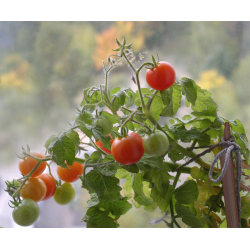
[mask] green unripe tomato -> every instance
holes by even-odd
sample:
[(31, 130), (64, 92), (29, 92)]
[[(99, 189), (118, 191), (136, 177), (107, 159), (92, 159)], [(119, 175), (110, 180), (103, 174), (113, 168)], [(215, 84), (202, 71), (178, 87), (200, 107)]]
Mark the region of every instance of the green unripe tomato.
[(248, 219), (246, 218), (250, 217), (250, 197), (244, 196), (242, 197), (241, 198), (241, 218)]
[(112, 123), (108, 118), (104, 117), (99, 117), (96, 122), (96, 125), (99, 125), (102, 129), (104, 131), (102, 131), (104, 135), (106, 135), (110, 134), (111, 130), (112, 132), (113, 125)]
[(83, 122), (88, 125), (92, 125), (93, 117), (92, 113), (85, 111), (81, 113), (76, 117), (76, 119), (75, 120), (78, 125), (80, 123), (78, 122)]
[(149, 135), (145, 135), (143, 138), (143, 146), (145, 153), (146, 153), (153, 156), (160, 156), (164, 154), (167, 150), (169, 145), (169, 141), (167, 136), (161, 131), (155, 131), (155, 132)]
[(53, 198), (55, 201), (57, 203), (61, 205), (65, 205), (73, 201), (76, 195), (76, 191), (74, 187), (73, 187), (71, 183), (66, 182), (59, 186), (58, 186), (53, 196)]
[(20, 204), (13, 209), (12, 216), (15, 223), (21, 226), (29, 226), (35, 223), (39, 217), (40, 211), (39, 205), (33, 200), (31, 199), (23, 199)]

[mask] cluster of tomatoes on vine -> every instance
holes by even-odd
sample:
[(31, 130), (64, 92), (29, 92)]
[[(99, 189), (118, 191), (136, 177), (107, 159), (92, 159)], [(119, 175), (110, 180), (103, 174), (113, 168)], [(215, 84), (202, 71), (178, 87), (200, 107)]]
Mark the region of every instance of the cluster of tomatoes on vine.
[[(14, 220), (18, 225), (25, 226), (33, 225), (38, 218), (41, 211), (37, 202), (49, 200), (52, 196), (56, 203), (61, 205), (65, 205), (73, 201), (76, 195), (75, 189), (71, 183), (77, 181), (83, 173), (83, 165), (76, 162), (72, 165), (65, 168), (57, 166), (57, 174), (60, 179), (58, 182), (51, 174), (44, 173), (47, 163), (43, 154), (32, 150), (27, 156), (20, 160), (19, 165), (19, 169), (23, 177), (17, 180), (10, 182), (6, 181), (7, 187), (7, 191), (13, 198), (12, 204), (14, 209), (12, 215)], [(106, 149), (100, 140), (95, 143), (102, 151), (113, 156), (116, 161), (124, 165), (130, 165), (139, 161), (144, 153), (154, 156), (165, 155), (169, 145), (168, 137), (162, 131), (156, 130), (148, 132), (143, 138), (137, 133), (131, 131), (120, 137), (113, 139), (110, 134), (112, 130), (113, 126), (112, 122), (106, 117), (99, 117), (95, 123), (102, 128), (103, 135), (109, 135), (111, 144), (111, 150)], [(176, 79), (175, 70), (168, 62), (160, 62), (156, 63), (153, 57), (154, 67), (147, 70), (146, 75), (146, 80), (150, 87), (156, 90), (163, 90), (167, 89), (173, 85)], [(40, 159), (41, 163), (37, 166), (38, 163), (36, 159)], [(61, 180), (65, 182), (62, 185)]]
[[(61, 205), (65, 205), (73, 201), (76, 195), (76, 191), (74, 187), (71, 183), (76, 181), (80, 178), (78, 176), (83, 174), (83, 170), (84, 166), (81, 164), (76, 162), (72, 165), (65, 168), (58, 166), (57, 169), (57, 174), (60, 179), (58, 182), (51, 174), (44, 173), (47, 165), (47, 161), (42, 161), (37, 167), (38, 161), (35, 159), (46, 159), (43, 153), (35, 151), (30, 151), (29, 155), (19, 161), (19, 169), (23, 177), (11, 182), (6, 181), (7, 187), (7, 192), (13, 197), (14, 201), (11, 201), (13, 209), (12, 216), (14, 221), (21, 226), (29, 226), (35, 223), (40, 214), (40, 210), (38, 202), (47, 200), (53, 197), (55, 202)], [(61, 181), (65, 181), (62, 185)]]

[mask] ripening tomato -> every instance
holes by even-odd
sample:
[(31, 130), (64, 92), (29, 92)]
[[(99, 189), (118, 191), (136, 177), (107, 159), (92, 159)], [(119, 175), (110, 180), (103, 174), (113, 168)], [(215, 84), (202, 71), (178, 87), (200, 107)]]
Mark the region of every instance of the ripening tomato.
[[(101, 141), (101, 140), (98, 141), (94, 143), (100, 148), (100, 149), (108, 154), (111, 154), (111, 150), (108, 149), (104, 147)], [(113, 142), (114, 141), (111, 135), (109, 134), (110, 140), (111, 146)]]
[(145, 135), (143, 139), (143, 146), (145, 153), (146, 153), (153, 156), (160, 156), (164, 154), (167, 150), (169, 146), (169, 141), (167, 136), (161, 131), (156, 130), (155, 132), (148, 135)]
[(74, 182), (78, 180), (79, 179), (78, 175), (83, 175), (83, 170), (84, 166), (81, 164), (77, 162), (74, 162), (73, 165), (67, 165), (68, 168), (64, 168), (60, 166), (57, 167), (57, 171), (58, 177), (62, 180), (66, 182)]
[(144, 151), (142, 143), (142, 139), (140, 135), (134, 132), (129, 132), (128, 135), (122, 138), (116, 138), (113, 142), (111, 146), (111, 153), (113, 157), (114, 157), (116, 161), (124, 165), (130, 165), (135, 163), (139, 161), (143, 155)]
[[(26, 176), (27, 175), (30, 173), (37, 163), (37, 161), (36, 160), (32, 158), (27, 156), (19, 161), (19, 169), (22, 175)], [(34, 172), (31, 176), (31, 177), (35, 177), (43, 173), (46, 167), (46, 162), (44, 161), (45, 162), (41, 162)], [(31, 155), (38, 158), (45, 158), (44, 154), (40, 153), (42, 152), (35, 151), (31, 151), (30, 154)]]
[(15, 223), (21, 226), (29, 226), (35, 223), (39, 217), (40, 211), (39, 205), (33, 200), (31, 199), (23, 199), (20, 204), (19, 204), (13, 209), (12, 216)]
[(162, 91), (167, 89), (173, 85), (176, 79), (176, 74), (174, 69), (172, 65), (167, 62), (162, 61), (157, 64), (157, 66), (152, 69), (147, 69), (146, 74), (146, 80), (149, 86), (154, 89)]
[(47, 190), (46, 183), (45, 185), (44, 181), (38, 178), (32, 178), (32, 177), (28, 179), (22, 188), (20, 192), (20, 194), (24, 199), (27, 198), (31, 199), (37, 202), (43, 200), (46, 194)]
[(53, 200), (54, 198), (55, 202), (61, 205), (65, 205), (73, 201), (76, 195), (76, 191), (74, 187), (73, 187), (71, 183), (66, 182), (61, 185), (57, 187), (55, 194), (53, 196)]
[(44, 196), (43, 200), (47, 200), (51, 198), (54, 194), (56, 190), (56, 183), (54, 178), (50, 175), (46, 173), (43, 173), (43, 174), (36, 177), (37, 178), (41, 179), (45, 183), (47, 190), (45, 197)]

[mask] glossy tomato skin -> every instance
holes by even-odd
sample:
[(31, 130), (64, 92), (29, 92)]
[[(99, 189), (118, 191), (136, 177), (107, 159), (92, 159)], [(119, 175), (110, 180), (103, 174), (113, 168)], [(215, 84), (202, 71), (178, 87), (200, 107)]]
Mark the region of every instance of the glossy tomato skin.
[(12, 216), (15, 223), (21, 226), (29, 226), (35, 223), (39, 217), (40, 211), (39, 205), (33, 200), (31, 199), (23, 199), (19, 205), (13, 209)]
[(27, 199), (25, 198), (31, 199), (37, 202), (43, 200), (46, 194), (47, 190), (46, 184), (41, 179), (37, 178), (32, 178), (32, 177), (28, 179), (22, 188), (20, 192), (20, 195), (23, 197), (21, 198)]
[(145, 153), (146, 153), (153, 156), (160, 156), (164, 154), (167, 150), (169, 145), (169, 141), (167, 136), (161, 131), (155, 131), (155, 132), (149, 135), (145, 135), (143, 139), (143, 146)]
[[(104, 147), (101, 141), (101, 140), (98, 141), (94, 143), (100, 148), (100, 149), (108, 154), (111, 154), (111, 150), (108, 149)], [(114, 141), (111, 135), (109, 134), (110, 140), (111, 146), (113, 142)]]
[[(38, 162), (34, 159), (30, 157), (26, 156), (25, 158), (20, 160), (19, 163), (19, 169), (22, 175), (26, 176), (27, 175), (30, 173), (37, 163)], [(45, 162), (41, 162), (34, 172), (31, 176), (31, 177), (35, 177), (43, 173), (46, 167), (46, 162), (44, 161)], [(40, 153), (42, 152), (35, 151), (31, 151), (30, 154), (35, 157), (40, 158), (45, 158), (44, 154)]]
[(57, 187), (55, 194), (53, 196), (54, 201), (60, 205), (65, 205), (73, 201), (76, 195), (76, 191), (74, 187), (73, 187), (71, 183), (66, 182), (61, 185)]
[(143, 155), (144, 151), (142, 143), (142, 139), (140, 135), (134, 132), (129, 132), (128, 135), (122, 138), (116, 138), (113, 142), (111, 146), (111, 153), (113, 157), (114, 157), (116, 161), (124, 165), (130, 165), (135, 163), (139, 161)]
[(54, 194), (56, 190), (56, 183), (54, 178), (50, 175), (46, 173), (42, 173), (44, 174), (35, 177), (40, 179), (45, 183), (47, 190), (45, 197), (44, 196), (43, 201), (46, 200), (50, 199)]
[(73, 165), (67, 165), (68, 168), (64, 168), (60, 166), (57, 167), (57, 171), (58, 177), (62, 180), (66, 182), (74, 182), (78, 180), (79, 179), (78, 175), (83, 175), (83, 170), (84, 166), (81, 164), (77, 162), (74, 162)]
[(167, 89), (173, 85), (176, 79), (176, 74), (174, 69), (172, 65), (167, 62), (162, 62), (164, 61), (157, 63), (157, 66), (152, 69), (147, 69), (146, 74), (146, 80), (149, 86), (154, 89), (162, 91)]

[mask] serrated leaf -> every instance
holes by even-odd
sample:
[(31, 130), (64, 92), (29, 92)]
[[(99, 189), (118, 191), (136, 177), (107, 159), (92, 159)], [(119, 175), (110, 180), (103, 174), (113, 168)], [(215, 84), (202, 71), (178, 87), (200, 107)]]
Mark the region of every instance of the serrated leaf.
[(98, 169), (103, 175), (108, 176), (113, 176), (116, 172), (117, 171), (116, 167), (114, 163), (103, 163), (99, 165)]
[(190, 142), (195, 139), (201, 140), (205, 139), (205, 138), (204, 134), (200, 132), (200, 131), (195, 128), (191, 128), (190, 130), (187, 130), (184, 125), (180, 126), (173, 126), (169, 127), (169, 130), (173, 133), (176, 140), (180, 140), (179, 139), (183, 142)]
[(120, 121), (120, 117), (117, 115), (112, 114), (105, 111), (103, 111), (102, 113), (102, 117), (103, 116), (107, 118), (114, 124), (121, 122)]
[(175, 204), (175, 209), (178, 215), (179, 216), (181, 217), (183, 222), (187, 225), (193, 228), (202, 228), (204, 227), (200, 220), (193, 214), (189, 208), (182, 205), (177, 202)]
[(87, 203), (87, 207), (89, 207), (87, 208), (95, 206), (99, 204), (99, 199), (97, 194), (96, 193), (92, 193), (90, 199)]
[(153, 200), (149, 199), (144, 193), (143, 188), (143, 183), (142, 179), (141, 174), (137, 173), (139, 174), (134, 174), (133, 178), (133, 182), (134, 196), (134, 200), (140, 204), (140, 205), (149, 206), (153, 203)]
[(118, 164), (120, 167), (126, 170), (131, 173), (138, 173), (139, 171), (138, 166), (135, 164), (130, 165), (126, 165)]
[(128, 212), (132, 207), (132, 205), (128, 202), (126, 197), (125, 197), (115, 201), (111, 202), (101, 201), (99, 206), (104, 209), (110, 211), (113, 215), (118, 216), (120, 216)]
[(175, 199), (181, 204), (190, 204), (198, 199), (199, 191), (196, 182), (192, 180), (187, 180), (189, 181), (186, 181), (174, 191)]
[(115, 201), (120, 199), (120, 195), (121, 187), (118, 185), (120, 180), (114, 177), (108, 177), (103, 175), (98, 171), (95, 168), (88, 173), (86, 174), (85, 179), (82, 179), (82, 186), (92, 192), (94, 191), (98, 196), (99, 200), (110, 201)]
[(109, 211), (102, 211), (97, 207), (92, 207), (90, 208), (89, 208), (85, 216), (83, 217), (83, 221), (87, 223), (87, 228), (117, 228), (119, 225), (115, 220), (108, 216), (109, 215)]
[(174, 116), (177, 112), (180, 106), (181, 98), (181, 86), (177, 85), (175, 85), (170, 88), (161, 92), (162, 99), (165, 106), (166, 106), (161, 113), (161, 116), (174, 117)]
[(100, 126), (96, 125), (92, 128), (92, 132), (94, 137), (96, 141), (101, 140), (103, 147), (109, 150), (111, 149), (110, 137), (108, 136), (103, 135), (102, 130), (102, 128)]
[(48, 147), (48, 151), (51, 153), (53, 161), (62, 166), (62, 167), (66, 167), (65, 161), (67, 165), (71, 165), (74, 163), (75, 157), (78, 151), (78, 147), (80, 142), (78, 133), (72, 130), (63, 133), (58, 136), (53, 137)]
[(164, 169), (165, 167), (163, 160), (163, 158), (159, 156), (153, 156), (145, 155), (145, 153), (142, 157), (136, 164), (140, 164), (147, 165), (153, 168), (158, 169)]
[(170, 151), (169, 153), (168, 151), (168, 157), (174, 162), (178, 161), (184, 158), (185, 156), (184, 154), (174, 148), (173, 147)]
[(197, 86), (195, 82), (191, 79), (184, 77), (185, 78), (181, 78), (180, 82), (182, 86), (182, 91), (184, 95), (185, 95), (187, 100), (194, 106), (197, 98)]

